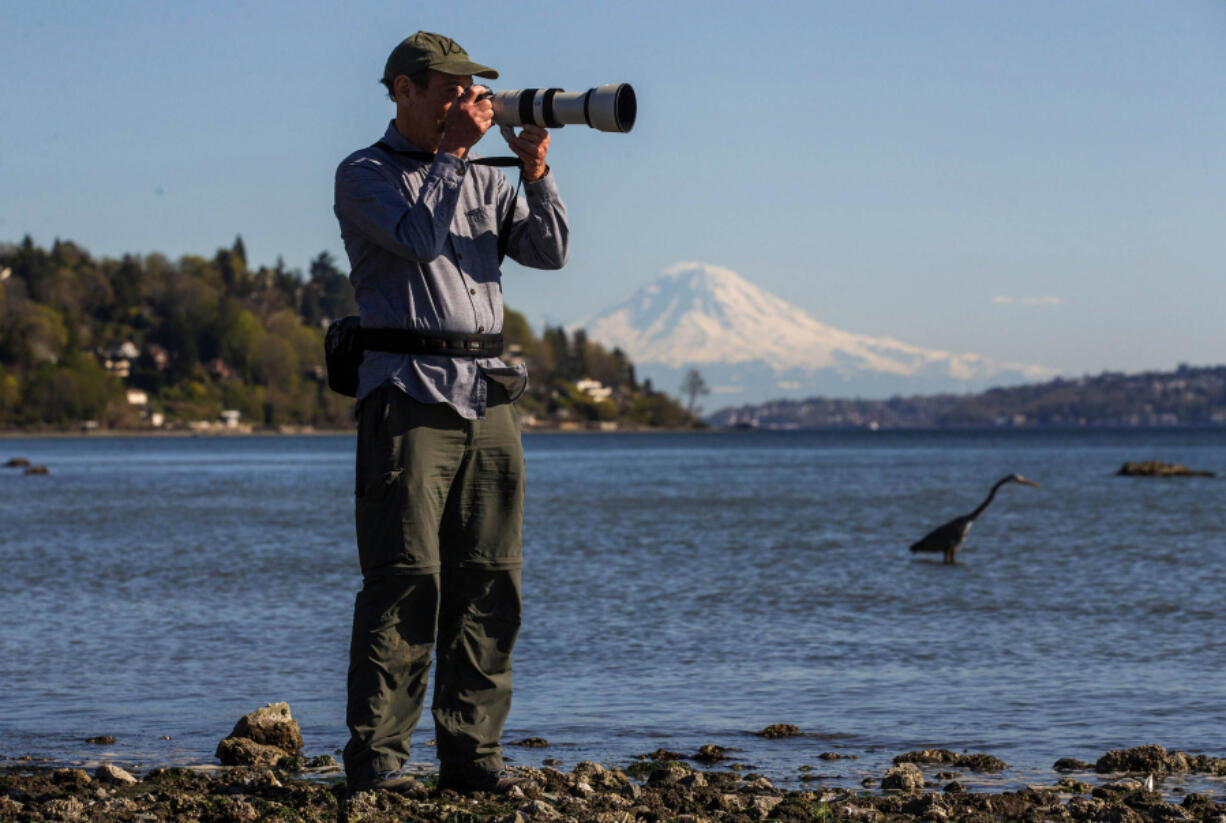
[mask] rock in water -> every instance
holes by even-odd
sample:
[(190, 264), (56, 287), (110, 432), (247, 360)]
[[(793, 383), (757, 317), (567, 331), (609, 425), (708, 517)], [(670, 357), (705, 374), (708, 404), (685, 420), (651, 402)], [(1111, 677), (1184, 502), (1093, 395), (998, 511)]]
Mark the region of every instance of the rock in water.
[(893, 758), (893, 762), (897, 765), (904, 763), (922, 763), (931, 764), (956, 763), (959, 755), (948, 749), (925, 749), (904, 753)]
[(798, 736), (802, 733), (799, 728), (791, 724), (772, 724), (756, 733), (760, 736), (769, 739), (774, 739)]
[(1056, 761), (1052, 767), (1054, 771), (1059, 772), (1087, 771), (1093, 769), (1093, 765), (1087, 762), (1071, 758), (1061, 758)]
[(991, 755), (979, 753), (967, 754), (958, 754), (948, 749), (926, 749), (910, 752), (897, 756), (893, 760), (894, 764), (911, 763), (940, 764), (949, 764), (977, 771), (1000, 771), (1009, 767), (1005, 762)]
[(248, 765), (273, 766), (285, 756), (297, 756), (304, 744), (297, 722), (292, 717), (287, 703), (281, 702), (267, 705), (246, 715), (237, 722), (231, 734), (219, 743), (216, 754), (223, 765)]
[(246, 715), (237, 722), (229, 737), (234, 738), (246, 738), (256, 743), (281, 749), (286, 754), (295, 755), (299, 753), (304, 744), (297, 721), (292, 718), (288, 703), (280, 702), (267, 705)]
[(1170, 464), (1161, 461), (1153, 460), (1151, 461), (1125, 462), (1116, 475), (1121, 476), (1168, 477), (1182, 476), (1203, 477), (1214, 477), (1214, 473), (1210, 471), (1192, 470), (1181, 464), (1174, 463)]
[(1166, 773), (1167, 750), (1160, 745), (1152, 744), (1128, 749), (1109, 751), (1096, 762), (1095, 771), (1101, 773), (1122, 772)]
[(517, 741), (513, 741), (509, 744), (529, 748), (546, 748), (550, 745), (546, 739), (538, 737), (529, 737)]
[(13, 457), (4, 463), (4, 467), (15, 468), (28, 468), (31, 464), (27, 458), (22, 457)]
[(954, 765), (975, 771), (990, 772), (1002, 771), (1008, 768), (1008, 764), (992, 755), (981, 753), (959, 754)]

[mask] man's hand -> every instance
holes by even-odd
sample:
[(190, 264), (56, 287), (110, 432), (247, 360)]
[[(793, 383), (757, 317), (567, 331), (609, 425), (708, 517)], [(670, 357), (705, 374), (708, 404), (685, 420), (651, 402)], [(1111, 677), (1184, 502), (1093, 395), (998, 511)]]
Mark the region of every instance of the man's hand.
[(529, 182), (541, 179), (546, 173), (548, 169), (546, 159), (550, 137), (548, 132), (543, 128), (530, 124), (524, 126), (518, 135), (508, 141), (508, 145), (523, 162), (523, 174), (524, 180)]
[(439, 151), (446, 152), (462, 158), (493, 124), (493, 106), (489, 99), (477, 101), (477, 97), (487, 89), (474, 84), (462, 92), (450, 106), (443, 124), (444, 131), (439, 146)]

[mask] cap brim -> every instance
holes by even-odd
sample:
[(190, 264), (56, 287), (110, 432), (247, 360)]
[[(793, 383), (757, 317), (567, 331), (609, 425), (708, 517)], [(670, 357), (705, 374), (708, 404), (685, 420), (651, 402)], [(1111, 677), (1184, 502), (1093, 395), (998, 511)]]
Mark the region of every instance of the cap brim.
[(468, 60), (449, 60), (445, 59), (429, 66), (434, 70), (448, 74), (459, 75), (472, 75), (487, 79), (496, 79), (500, 76), (497, 70)]

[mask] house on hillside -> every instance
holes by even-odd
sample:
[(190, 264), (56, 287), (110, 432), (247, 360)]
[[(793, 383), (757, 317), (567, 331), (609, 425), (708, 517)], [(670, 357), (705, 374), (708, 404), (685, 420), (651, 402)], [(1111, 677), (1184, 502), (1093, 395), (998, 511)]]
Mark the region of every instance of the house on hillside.
[(599, 402), (610, 399), (613, 391), (612, 388), (606, 387), (599, 381), (589, 378), (584, 378), (576, 381), (575, 386), (577, 390), (585, 395), (594, 402)]

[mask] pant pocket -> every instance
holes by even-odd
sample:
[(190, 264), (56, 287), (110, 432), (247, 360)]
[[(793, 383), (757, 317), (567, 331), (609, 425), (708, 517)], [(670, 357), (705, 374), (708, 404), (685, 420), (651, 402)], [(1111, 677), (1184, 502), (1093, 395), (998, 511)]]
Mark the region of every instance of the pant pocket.
[(379, 481), (368, 485), (364, 494), (355, 500), (355, 515), (358, 547), (362, 574), (367, 577), (386, 572), (432, 572), (438, 569), (438, 552), (437, 531), (429, 526), (415, 509), (413, 493), (405, 484), (403, 471), (395, 470), (384, 474)]

